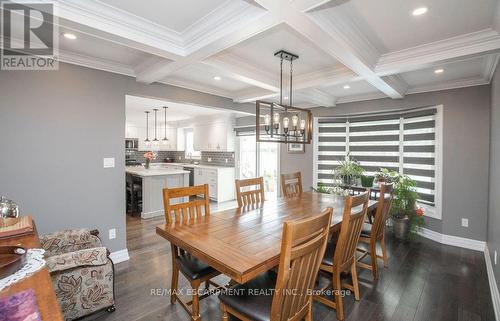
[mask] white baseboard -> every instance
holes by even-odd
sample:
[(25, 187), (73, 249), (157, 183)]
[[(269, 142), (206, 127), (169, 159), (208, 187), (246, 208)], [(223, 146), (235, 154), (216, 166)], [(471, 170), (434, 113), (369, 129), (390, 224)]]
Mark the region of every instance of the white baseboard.
[(490, 256), (488, 247), (486, 246), (484, 251), (484, 255), (486, 263), (488, 278), (491, 294), (493, 305), (495, 316), (496, 321), (500, 321), (500, 296), (497, 284), (495, 278), (492, 264)]
[(114, 264), (115, 264), (129, 260), (129, 258), (128, 249), (124, 249), (122, 250), (121, 250), (110, 253), (110, 257)]
[(439, 243), (469, 249), (479, 251), (484, 251), (486, 247), (486, 242), (477, 240), (470, 239), (454, 236), (442, 234), (425, 228), (421, 228), (423, 229), (418, 233), (426, 238), (430, 239)]

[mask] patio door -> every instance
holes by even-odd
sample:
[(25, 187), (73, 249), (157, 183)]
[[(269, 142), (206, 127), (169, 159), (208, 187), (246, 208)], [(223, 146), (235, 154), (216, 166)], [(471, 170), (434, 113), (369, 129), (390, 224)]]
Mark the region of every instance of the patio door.
[(280, 145), (276, 143), (256, 143), (256, 135), (244, 135), (240, 136), (237, 136), (237, 143), (236, 164), (237, 176), (242, 179), (258, 177), (262, 176), (264, 179), (264, 186), (266, 199), (276, 199), (279, 195), (279, 150)]

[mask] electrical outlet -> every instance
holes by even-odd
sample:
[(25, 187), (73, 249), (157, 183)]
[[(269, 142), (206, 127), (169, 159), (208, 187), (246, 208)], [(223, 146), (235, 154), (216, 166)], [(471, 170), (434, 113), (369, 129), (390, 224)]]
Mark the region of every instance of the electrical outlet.
[(497, 252), (495, 249), (494, 254), (494, 264), (497, 265)]
[(115, 239), (116, 237), (116, 230), (114, 227), (113, 229), (109, 229), (109, 239)]
[(111, 157), (113, 158), (104, 158), (103, 161), (103, 167), (106, 168), (114, 168), (115, 166), (115, 158)]
[(182, 157), (180, 156), (177, 158), (180, 160), (182, 160)]
[(464, 218), (462, 218), (462, 219), (462, 227), (468, 227), (468, 222), (469, 224), (468, 219)]
[(228, 163), (228, 159), (226, 157), (225, 162), (226, 163)]
[(209, 156), (207, 159), (208, 162), (211, 162), (212, 160)]

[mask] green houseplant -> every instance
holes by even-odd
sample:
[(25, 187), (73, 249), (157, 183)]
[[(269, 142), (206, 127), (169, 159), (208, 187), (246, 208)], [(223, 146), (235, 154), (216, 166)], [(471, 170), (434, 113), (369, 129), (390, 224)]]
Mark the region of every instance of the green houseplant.
[(418, 195), (416, 191), (416, 181), (412, 179), (407, 175), (400, 174), (394, 171), (390, 171), (386, 169), (382, 169), (378, 174), (377, 172), (377, 177), (382, 177), (386, 182), (389, 181), (394, 183), (394, 197), (390, 213), (393, 220), (394, 226), (393, 226), (395, 237), (399, 239), (411, 239), (415, 237), (417, 233), (425, 223), (424, 221), (422, 208), (417, 208), (417, 199)]
[(334, 175), (337, 177), (342, 179), (343, 184), (348, 185), (354, 185), (356, 179), (362, 176), (364, 172), (363, 168), (357, 160), (351, 158), (349, 153), (347, 153), (345, 159), (339, 162), (339, 166), (334, 169)]

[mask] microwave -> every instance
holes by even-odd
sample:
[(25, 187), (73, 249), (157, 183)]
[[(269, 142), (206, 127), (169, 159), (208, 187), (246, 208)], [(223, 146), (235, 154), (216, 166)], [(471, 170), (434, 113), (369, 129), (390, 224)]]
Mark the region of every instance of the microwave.
[(125, 144), (126, 150), (137, 150), (138, 148), (138, 139), (136, 138), (126, 138), (125, 140)]

